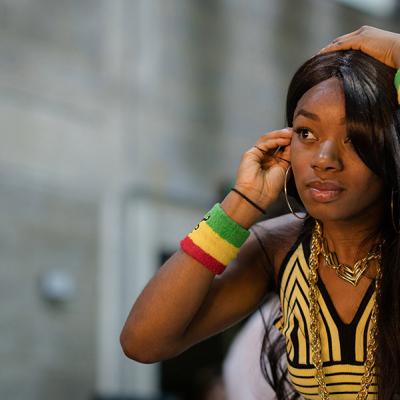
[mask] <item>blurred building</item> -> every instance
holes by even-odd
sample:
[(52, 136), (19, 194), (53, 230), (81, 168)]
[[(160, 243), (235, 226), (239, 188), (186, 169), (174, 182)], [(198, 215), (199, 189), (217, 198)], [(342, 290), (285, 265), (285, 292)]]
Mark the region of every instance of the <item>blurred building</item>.
[(155, 0), (0, 0), (0, 337), (0, 398), (10, 400), (61, 400), (103, 398), (155, 399), (161, 396), (161, 365), (140, 365), (124, 358), (119, 345), (119, 332), (134, 299), (167, 255), (176, 250), (179, 241), (220, 196), (220, 188), (233, 179), (242, 152), (251, 146), (261, 134), (284, 126), (284, 96), (290, 77), (299, 65), (336, 36), (367, 24), (400, 32), (392, 7), (385, 15), (373, 16), (350, 6), (326, 0), (217, 0), (213, 1)]

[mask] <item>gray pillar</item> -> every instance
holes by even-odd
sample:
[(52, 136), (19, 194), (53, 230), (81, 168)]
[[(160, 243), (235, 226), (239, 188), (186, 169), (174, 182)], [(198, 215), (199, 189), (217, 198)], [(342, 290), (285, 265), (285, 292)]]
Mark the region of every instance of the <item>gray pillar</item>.
[(110, 194), (104, 200), (100, 209), (99, 265), (98, 284), (98, 307), (96, 352), (97, 356), (96, 381), (96, 393), (105, 397), (118, 395), (121, 391), (121, 378), (122, 355), (119, 342), (119, 336), (122, 324), (121, 299), (121, 276), (122, 232), (121, 219), (122, 211), (120, 197), (116, 194)]
[[(122, 311), (126, 318), (132, 305), (144, 287), (154, 274), (160, 265), (159, 254), (160, 248), (158, 234), (158, 214), (157, 209), (151, 199), (138, 197), (131, 200), (126, 206), (124, 221), (125, 228), (123, 274), (121, 278), (123, 298)], [(142, 398), (154, 398), (159, 392), (160, 373), (159, 364), (145, 365), (125, 359), (122, 366), (121, 375), (121, 387), (124, 394), (133, 394)]]

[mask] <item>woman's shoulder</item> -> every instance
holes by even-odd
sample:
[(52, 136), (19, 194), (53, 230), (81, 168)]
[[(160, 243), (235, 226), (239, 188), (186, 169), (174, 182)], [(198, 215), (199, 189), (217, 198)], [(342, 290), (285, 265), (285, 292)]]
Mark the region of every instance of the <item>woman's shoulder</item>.
[(274, 267), (276, 281), (280, 267), (286, 256), (298, 239), (304, 229), (304, 220), (297, 218), (291, 214), (286, 214), (277, 217), (262, 221), (254, 225), (251, 229), (253, 233), (257, 238), (264, 251)]

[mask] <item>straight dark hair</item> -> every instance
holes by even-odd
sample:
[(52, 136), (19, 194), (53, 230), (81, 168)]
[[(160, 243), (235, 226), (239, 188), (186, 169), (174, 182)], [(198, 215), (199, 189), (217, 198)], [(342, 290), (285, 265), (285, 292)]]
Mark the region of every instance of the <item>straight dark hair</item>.
[[(384, 184), (385, 210), (384, 217), (376, 232), (384, 238), (382, 261), (382, 276), (380, 294), (377, 299), (378, 307), (378, 324), (377, 349), (375, 357), (375, 366), (377, 377), (379, 400), (392, 400), (396, 394), (400, 393), (400, 236), (397, 232), (400, 228), (400, 143), (400, 114), (394, 82), (395, 69), (389, 67), (360, 51), (340, 51), (318, 55), (305, 62), (294, 75), (288, 89), (286, 111), (287, 124), (290, 128), (293, 124), (294, 111), (299, 100), (309, 89), (330, 78), (336, 78), (342, 86), (345, 100), (346, 123), (348, 135), (358, 155), (371, 171), (381, 178)], [(280, 343), (271, 343), (269, 339), (271, 324), (265, 323), (266, 329), (260, 361), (264, 375), (271, 386), (275, 389), (278, 400), (299, 398), (298, 394), (287, 389), (287, 370), (280, 369), (279, 360), (284, 354), (284, 337), (279, 338)], [(310, 229), (310, 219), (304, 226), (304, 233)], [(300, 200), (293, 185), (295, 197)], [(271, 376), (267, 371), (274, 371)]]

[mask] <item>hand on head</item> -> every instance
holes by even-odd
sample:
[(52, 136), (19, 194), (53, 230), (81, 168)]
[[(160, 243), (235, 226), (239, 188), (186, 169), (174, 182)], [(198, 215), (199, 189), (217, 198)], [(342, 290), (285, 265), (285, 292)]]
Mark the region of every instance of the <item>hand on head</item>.
[(371, 56), (389, 66), (396, 68), (400, 68), (400, 34), (391, 32), (368, 26), (364, 26), (355, 31), (336, 38), (326, 46), (320, 50), (318, 54), (332, 51), (345, 50), (359, 50)]

